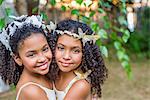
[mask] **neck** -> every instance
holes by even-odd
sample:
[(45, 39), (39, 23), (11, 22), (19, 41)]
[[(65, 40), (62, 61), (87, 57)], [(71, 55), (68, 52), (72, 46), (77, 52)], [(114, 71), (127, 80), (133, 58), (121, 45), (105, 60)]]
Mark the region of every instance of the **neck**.
[(76, 76), (73, 71), (69, 72), (59, 72), (59, 78), (55, 81), (55, 85), (58, 90), (64, 90), (73, 78), (76, 77)]
[(47, 80), (46, 76), (44, 75), (37, 74), (35, 73), (31, 73), (25, 70), (24, 69), (21, 75), (20, 80), (23, 82), (31, 82), (40, 83), (45, 80)]
[(60, 71), (59, 74), (59, 79), (63, 79), (64, 80), (70, 78), (74, 78), (76, 76), (73, 71), (69, 72), (64, 72)]

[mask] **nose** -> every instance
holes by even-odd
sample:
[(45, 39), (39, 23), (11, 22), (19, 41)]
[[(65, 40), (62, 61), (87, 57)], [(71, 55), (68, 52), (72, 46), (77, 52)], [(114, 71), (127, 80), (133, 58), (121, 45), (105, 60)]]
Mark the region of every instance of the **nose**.
[(67, 52), (64, 52), (63, 57), (63, 59), (68, 60), (72, 59), (71, 58), (70, 52), (69, 51), (65, 51)]
[(44, 54), (40, 53), (38, 57), (38, 62), (45, 62), (46, 58), (46, 56)]

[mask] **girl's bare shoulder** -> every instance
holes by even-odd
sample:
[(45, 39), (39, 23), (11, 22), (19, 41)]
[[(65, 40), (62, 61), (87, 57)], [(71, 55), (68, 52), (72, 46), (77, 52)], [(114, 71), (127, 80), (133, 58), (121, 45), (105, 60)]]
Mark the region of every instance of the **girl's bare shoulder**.
[(91, 92), (89, 91), (91, 91), (91, 87), (90, 83), (85, 80), (86, 79), (82, 79), (77, 81), (76, 81), (69, 90), (65, 98), (66, 99), (73, 99), (71, 98), (77, 99), (84, 100), (89, 96)]
[(47, 100), (47, 97), (45, 91), (40, 87), (34, 84), (30, 84), (21, 89), (21, 91), (19, 97), (20, 98), (24, 99), (25, 98), (28, 100), (35, 100), (33, 99), (37, 100), (35, 99), (40, 100)]

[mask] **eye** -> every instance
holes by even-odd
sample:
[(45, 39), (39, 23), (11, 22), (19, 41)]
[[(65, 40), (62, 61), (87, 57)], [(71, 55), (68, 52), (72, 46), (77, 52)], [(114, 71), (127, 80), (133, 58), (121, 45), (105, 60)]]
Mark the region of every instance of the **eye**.
[(28, 52), (27, 57), (33, 57), (37, 55), (34, 53), (29, 53)]
[(45, 52), (49, 51), (49, 47), (47, 46), (43, 48), (44, 53)]
[(57, 48), (59, 51), (63, 51), (64, 49), (65, 48), (61, 46), (57, 46)]
[(81, 50), (79, 49), (73, 49), (73, 53), (77, 54), (81, 52)]

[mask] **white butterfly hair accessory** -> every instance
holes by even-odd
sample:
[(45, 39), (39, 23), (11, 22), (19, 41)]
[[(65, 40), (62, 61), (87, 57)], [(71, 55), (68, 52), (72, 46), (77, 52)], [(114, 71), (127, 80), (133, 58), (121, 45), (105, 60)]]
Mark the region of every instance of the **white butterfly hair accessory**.
[(22, 28), (24, 24), (25, 25), (33, 25), (33, 26), (38, 28), (42, 27), (42, 28), (45, 32), (46, 35), (47, 33), (48, 32), (44, 29), (46, 28), (45, 24), (43, 24), (42, 17), (38, 15), (26, 16), (28, 15), (23, 15), (19, 17), (12, 16), (8, 16), (14, 20), (14, 21), (10, 23), (9, 24), (5, 29), (4, 27), (1, 31), (0, 29), (0, 40), (2, 43), (6, 48), (6, 49), (10, 51), (12, 55), (12, 52), (9, 42), (11, 36), (13, 36), (17, 29)]

